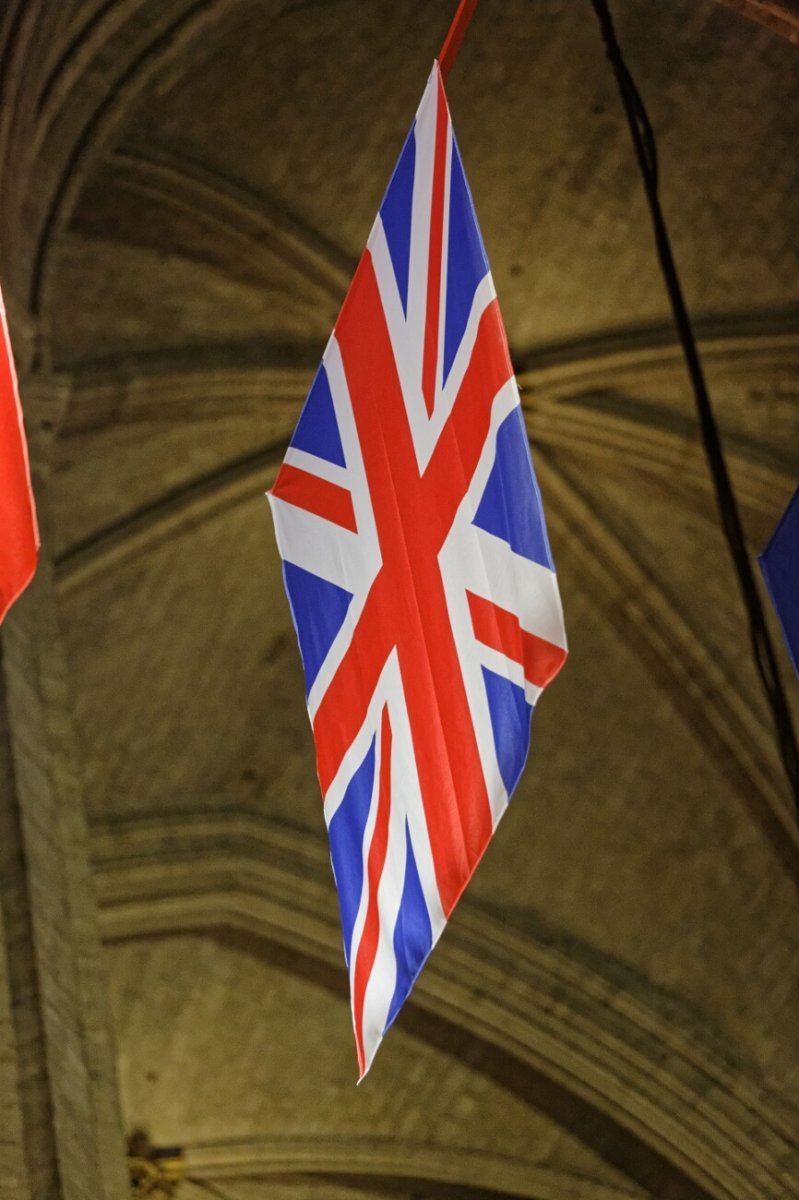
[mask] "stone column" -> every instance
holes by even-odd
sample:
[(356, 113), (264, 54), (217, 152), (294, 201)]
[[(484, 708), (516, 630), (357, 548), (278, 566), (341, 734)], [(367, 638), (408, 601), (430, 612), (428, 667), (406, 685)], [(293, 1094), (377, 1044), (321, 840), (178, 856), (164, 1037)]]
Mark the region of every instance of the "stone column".
[[(42, 1164), (41, 1179), (52, 1167), (49, 1135), (52, 1119), (45, 1093), (40, 1090), (41, 1074), (37, 1051), (42, 1042), (38, 1009), (27, 897), (24, 885), (24, 858), (21, 846), (10, 743), (7, 736), (4, 706), (0, 705), (0, 873), (0, 1197), (5, 1200), (33, 1200), (30, 1175), (27, 1168), (28, 1156)], [(0, 698), (4, 694), (0, 677)]]
[(44, 417), (38, 409), (35, 385), (22, 391), (44, 544), (34, 582), (11, 610), (2, 629), (2, 678), (0, 682), (0, 1200), (122, 1200), (129, 1192), (109, 1013), (91, 875), (87, 829), (71, 717), (67, 668), (58, 623), (52, 566), (48, 557), (46, 503), (46, 445), (57, 426), (50, 403)]

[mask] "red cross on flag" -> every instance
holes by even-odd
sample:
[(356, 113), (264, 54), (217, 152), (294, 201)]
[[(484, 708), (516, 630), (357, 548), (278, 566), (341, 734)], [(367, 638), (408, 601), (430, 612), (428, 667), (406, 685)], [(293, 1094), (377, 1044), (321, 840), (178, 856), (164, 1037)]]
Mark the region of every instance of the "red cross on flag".
[(21, 409), (4, 305), (0, 294), (0, 622), (4, 618), (9, 608), (29, 583), (35, 571), (39, 541), (34, 502), (31, 487), (29, 463)]
[(565, 660), (566, 644), (557, 583), (503, 324), (439, 72), (436, 64), (270, 496), (287, 592), (300, 646), (342, 921), (360, 1073), (365, 1073), (504, 814), (527, 757), (532, 707)]

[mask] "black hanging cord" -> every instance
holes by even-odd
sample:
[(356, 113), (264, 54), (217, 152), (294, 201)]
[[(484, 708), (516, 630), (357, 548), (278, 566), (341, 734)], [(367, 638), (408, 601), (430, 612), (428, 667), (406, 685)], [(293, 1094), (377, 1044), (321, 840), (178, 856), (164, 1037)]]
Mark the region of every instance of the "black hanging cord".
[(772, 714), (782, 759), (799, 815), (799, 753), (787, 701), (746, 546), (737, 505), (727, 468), (713, 411), (658, 195), (658, 166), (655, 139), (649, 118), (637, 87), (624, 60), (617, 38), (607, 0), (591, 0), (599, 22), (608, 58), (612, 66), (628, 122), (648, 201), (658, 256), (694, 393), (704, 447), (714, 485), (721, 522), (734, 564), (748, 617), (754, 659)]

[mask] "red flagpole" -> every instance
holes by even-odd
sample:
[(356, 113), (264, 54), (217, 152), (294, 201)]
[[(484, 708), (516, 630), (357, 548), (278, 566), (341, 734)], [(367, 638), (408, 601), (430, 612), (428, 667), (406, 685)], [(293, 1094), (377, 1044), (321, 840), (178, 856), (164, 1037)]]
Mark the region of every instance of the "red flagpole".
[(479, 0), (461, 0), (458, 7), (438, 58), (440, 72), (442, 79), (446, 84), (450, 72), (476, 8)]

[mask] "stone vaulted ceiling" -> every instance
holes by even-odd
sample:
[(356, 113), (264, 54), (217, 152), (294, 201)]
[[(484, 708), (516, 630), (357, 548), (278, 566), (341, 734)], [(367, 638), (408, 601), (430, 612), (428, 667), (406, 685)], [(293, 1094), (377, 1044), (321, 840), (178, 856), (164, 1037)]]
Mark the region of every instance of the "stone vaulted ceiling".
[[(356, 1090), (345, 975), (298, 658), (264, 494), (273, 476), (455, 3), (412, 0), (7, 0), (0, 12), (0, 253), (41, 500), (46, 556), (53, 562), (105, 945), (125, 1119), (188, 1151), (187, 1198), (386, 1196), (611, 1200), (644, 1197), (782, 1200), (799, 1192), (799, 836), (748, 651), (744, 621), (720, 532), (619, 105), (588, 0), (483, 0), (448, 86), (451, 106), (508, 329), (564, 597), (572, 657), (536, 713), (532, 756), (512, 809), (365, 1084)], [(660, 139), (664, 200), (752, 549), (762, 547), (799, 475), (799, 50), (710, 0), (616, 0), (618, 29)]]

